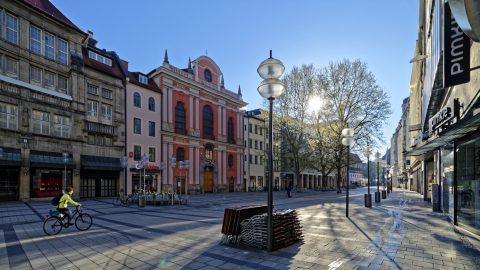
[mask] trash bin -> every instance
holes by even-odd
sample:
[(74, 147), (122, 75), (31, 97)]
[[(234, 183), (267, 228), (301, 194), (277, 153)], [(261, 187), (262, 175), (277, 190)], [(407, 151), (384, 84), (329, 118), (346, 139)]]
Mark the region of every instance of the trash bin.
[(138, 203), (138, 207), (145, 207), (145, 196), (139, 196)]

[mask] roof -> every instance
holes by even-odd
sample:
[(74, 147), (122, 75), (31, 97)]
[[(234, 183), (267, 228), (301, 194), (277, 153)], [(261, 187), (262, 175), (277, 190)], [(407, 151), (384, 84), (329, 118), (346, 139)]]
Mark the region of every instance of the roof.
[(24, 3), (30, 6), (53, 19), (62, 23), (74, 29), (83, 33), (85, 32), (83, 32), (61, 12), (48, 0), (23, 0)]
[[(129, 72), (128, 79), (129, 77), (129, 82), (131, 83), (150, 90), (160, 93), (162, 93), (161, 89), (157, 86), (153, 80), (146, 75), (140, 72)], [(142, 83), (138, 81), (139, 76), (138, 75), (140, 74), (147, 77), (148, 79), (148, 85)]]
[[(108, 52), (104, 50), (101, 50), (95, 47), (86, 47), (88, 48), (82, 47), (83, 57), (85, 66), (87, 66), (98, 71), (102, 72), (106, 74), (123, 80), (124, 77), (115, 55), (113, 52)], [(95, 60), (88, 57), (88, 50), (91, 50), (100, 55), (107, 57), (112, 60), (112, 66), (110, 66)]]

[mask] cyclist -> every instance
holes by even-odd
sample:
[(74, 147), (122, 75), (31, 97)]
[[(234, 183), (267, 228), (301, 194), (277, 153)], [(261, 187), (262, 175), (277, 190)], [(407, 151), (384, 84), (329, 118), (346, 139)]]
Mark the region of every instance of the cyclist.
[(65, 192), (61, 197), (58, 204), (57, 209), (60, 213), (67, 217), (67, 226), (70, 226), (74, 224), (70, 222), (71, 217), (71, 213), (69, 209), (68, 208), (68, 204), (71, 204), (75, 206), (80, 206), (82, 205), (78, 203), (74, 201), (73, 201), (71, 197), (73, 193), (73, 188), (71, 187), (66, 187)]

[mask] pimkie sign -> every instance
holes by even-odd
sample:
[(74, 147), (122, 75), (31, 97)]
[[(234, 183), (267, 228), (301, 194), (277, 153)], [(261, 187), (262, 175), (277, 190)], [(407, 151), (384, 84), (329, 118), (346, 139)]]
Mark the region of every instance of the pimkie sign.
[(451, 86), (462, 84), (470, 81), (470, 40), (468, 36), (464, 34), (460, 27), (452, 15), (449, 4), (445, 2), (444, 17), (444, 88)]

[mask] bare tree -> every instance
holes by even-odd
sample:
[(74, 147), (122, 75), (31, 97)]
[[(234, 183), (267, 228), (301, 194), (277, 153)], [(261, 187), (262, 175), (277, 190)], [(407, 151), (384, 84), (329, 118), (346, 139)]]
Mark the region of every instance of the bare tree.
[(319, 117), (324, 125), (328, 126), (329, 133), (332, 137), (330, 142), (333, 150), (333, 159), (337, 173), (337, 191), (340, 192), (341, 182), (341, 171), (345, 164), (345, 149), (341, 142), (342, 137), (341, 134), (342, 129), (350, 127), (355, 129), (356, 150), (369, 143), (373, 145), (383, 141), (381, 127), (385, 124), (391, 112), (390, 105), (387, 94), (383, 90), (377, 83), (374, 76), (368, 69), (367, 65), (359, 60), (352, 61), (348, 60), (344, 60), (339, 62), (332, 62), (326, 67), (321, 69), (318, 76), (318, 80), (320, 93), (324, 99), (324, 104), (323, 108), (319, 113)]
[(308, 114), (307, 116), (308, 102), (314, 93), (317, 86), (317, 75), (313, 65), (303, 65), (300, 67), (294, 67), (283, 79), (286, 89), (285, 94), (279, 97), (273, 106), (277, 116), (274, 125), (280, 132), (282, 143), (281, 147), (282, 163), (282, 169), (285, 170), (291, 169), (294, 173), (297, 181), (297, 187), (303, 187), (303, 183), (300, 179), (301, 171), (309, 167), (310, 162), (311, 150), (309, 146), (309, 139), (311, 132), (307, 126)]

